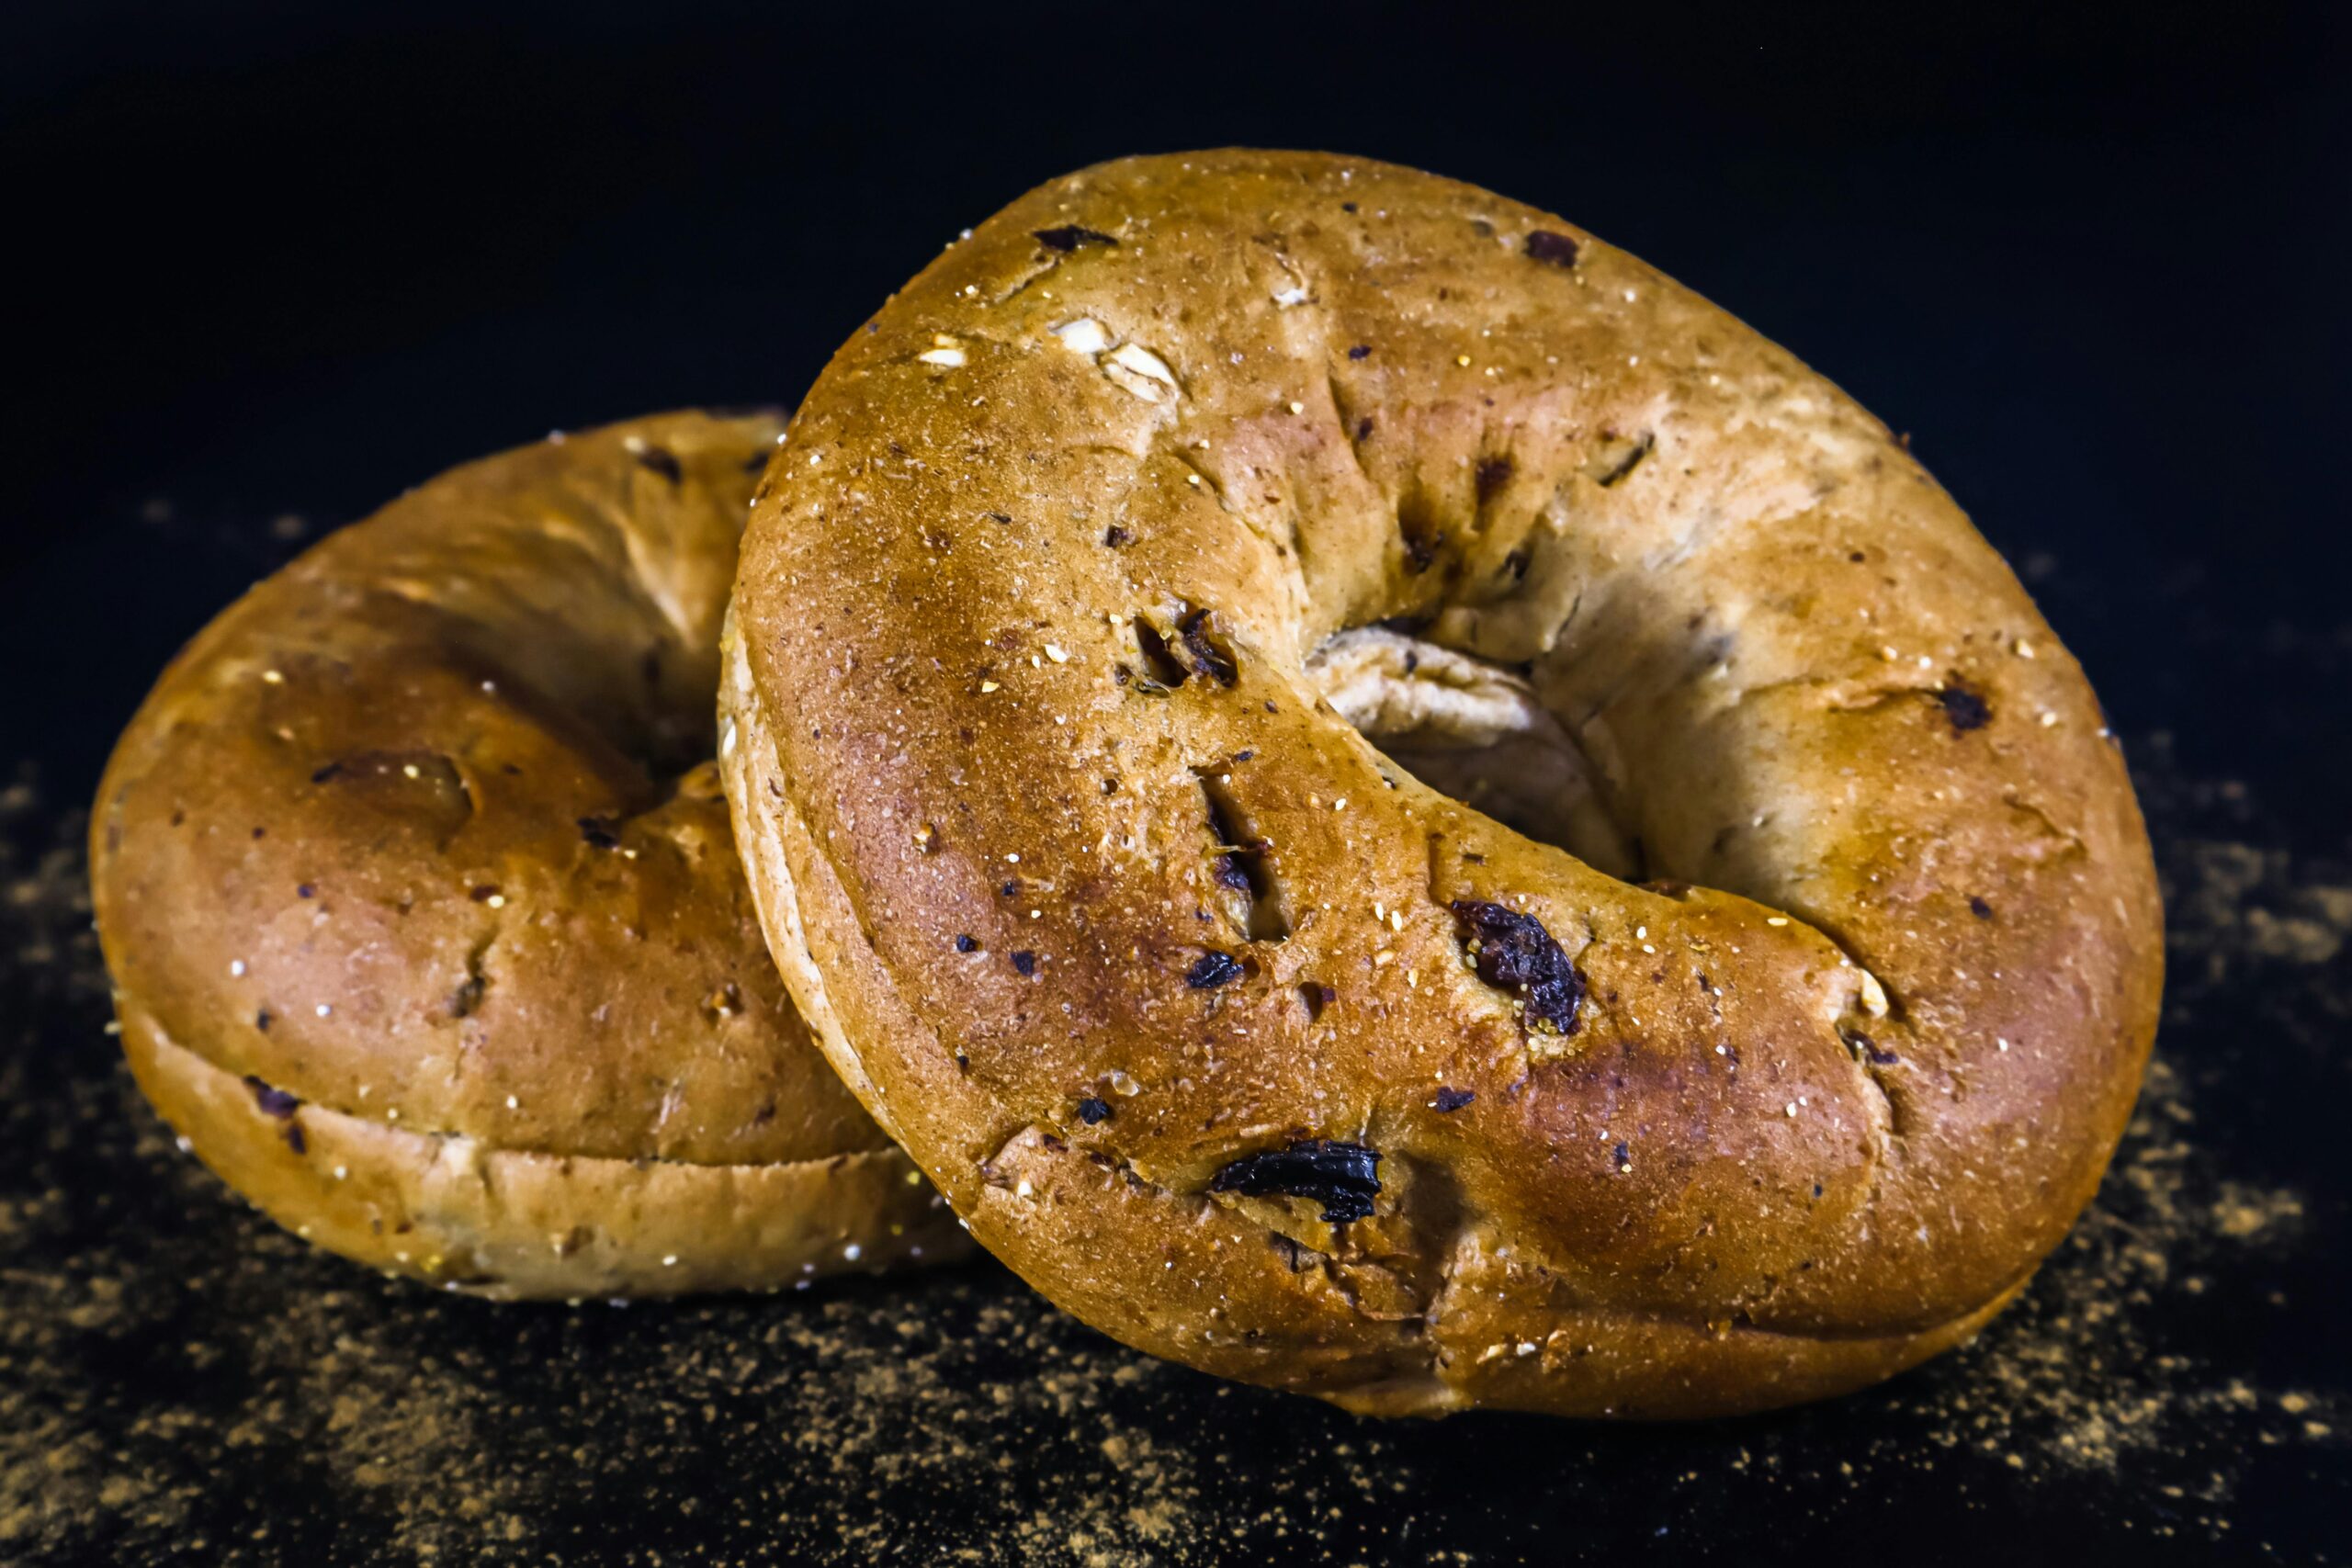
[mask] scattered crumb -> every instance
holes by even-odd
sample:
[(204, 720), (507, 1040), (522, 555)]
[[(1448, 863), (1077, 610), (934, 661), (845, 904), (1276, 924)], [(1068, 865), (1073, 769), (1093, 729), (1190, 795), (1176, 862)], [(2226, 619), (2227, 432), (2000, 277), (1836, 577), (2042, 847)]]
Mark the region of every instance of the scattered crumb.
[(2345, 1451), (2345, 1390), (2263, 1382), (2256, 1346), (2333, 1317), (2283, 1287), (2342, 1201), (2302, 1172), (2264, 1170), (2260, 1137), (2217, 1135), (2250, 1114), (2241, 1077), (2256, 1051), (2290, 1064), (2289, 1083), (2325, 1082), (2352, 1015), (2352, 876), (2189, 824), (2244, 823), (2243, 793), (2182, 779), (2159, 744), (2138, 761), (2168, 882), (2173, 975), (2157, 1063), (2101, 1198), (2018, 1304), (1973, 1345), (1876, 1392), (1773, 1417), (1674, 1428), (1613, 1428), (1507, 1416), (1384, 1426), (1136, 1357), (1050, 1308), (988, 1263), (917, 1280), (846, 1280), (782, 1296), (616, 1309), (496, 1307), (366, 1275), (277, 1231), (178, 1151), (120, 1067), (88, 913), (79, 816), (22, 772), (0, 794), (0, 1560), (16, 1562), (767, 1563), (888, 1562), (1066, 1565), (1549, 1562), (1567, 1529), (1583, 1540), (1707, 1540), (1731, 1555), (1770, 1548), (1790, 1531), (2061, 1495), (2129, 1536), (2252, 1540), (2264, 1526), (2232, 1511), (2250, 1468), (2288, 1449), (2301, 1465)]

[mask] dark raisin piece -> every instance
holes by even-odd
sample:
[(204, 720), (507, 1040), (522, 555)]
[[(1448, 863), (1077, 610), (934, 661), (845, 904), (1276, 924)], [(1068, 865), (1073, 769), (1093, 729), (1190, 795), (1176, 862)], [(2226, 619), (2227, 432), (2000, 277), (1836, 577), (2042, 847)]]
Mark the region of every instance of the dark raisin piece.
[(1187, 986), (1194, 989), (1209, 989), (1224, 985), (1240, 976), (1244, 972), (1242, 964), (1230, 954), (1212, 949), (1188, 967), (1185, 977)]
[(1451, 1113), (1469, 1105), (1476, 1098), (1475, 1091), (1442, 1086), (1436, 1091), (1434, 1108), (1441, 1113)]
[(601, 850), (613, 850), (620, 847), (620, 841), (614, 830), (616, 824), (615, 819), (608, 818), (585, 817), (577, 819), (577, 825), (584, 841), (593, 847)]
[(1336, 1225), (1369, 1216), (1381, 1188), (1375, 1171), (1382, 1156), (1358, 1145), (1325, 1140), (1294, 1141), (1283, 1149), (1246, 1156), (1223, 1167), (1212, 1180), (1211, 1190), (1257, 1197), (1274, 1195), (1301, 1197), (1322, 1204), (1322, 1221)]
[(1536, 231), (1529, 233), (1524, 243), (1525, 253), (1531, 259), (1571, 269), (1577, 261), (1580, 249), (1578, 243), (1571, 236), (1553, 231)]
[(1114, 548), (1119, 547), (1130, 542), (1132, 536), (1125, 528), (1117, 525), (1112, 525), (1106, 528), (1102, 542), (1107, 547)]
[(1236, 752), (1231, 761), (1236, 764), (1247, 762), (1254, 759), (1256, 754), (1254, 749), (1245, 749)]
[(1208, 626), (1209, 611), (1196, 608), (1180, 622), (1178, 629), (1182, 645), (1190, 656), (1189, 661), (1193, 669), (1211, 677), (1221, 686), (1231, 687), (1238, 682), (1238, 665), (1230, 654), (1210, 637)]
[(1513, 461), (1508, 457), (1498, 456), (1480, 459), (1475, 469), (1475, 484), (1477, 500), (1482, 505), (1490, 500), (1509, 480), (1514, 470)]
[(1089, 1097), (1079, 1100), (1076, 1108), (1078, 1116), (1084, 1124), (1091, 1126), (1112, 1119), (1114, 1113), (1113, 1108), (1105, 1101), (1098, 1098)]
[(1100, 231), (1075, 225), (1066, 225), (1034, 231), (1034, 237), (1048, 249), (1058, 253), (1069, 254), (1082, 245), (1092, 244), (1114, 248), (1118, 242), (1113, 237)]
[(1899, 1058), (1895, 1053), (1881, 1049), (1870, 1036), (1858, 1030), (1841, 1031), (1841, 1038), (1848, 1046), (1872, 1065), (1888, 1066), (1896, 1064)]
[(953, 940), (956, 952), (967, 953), (976, 950), (978, 945), (977, 940), (968, 934), (959, 934)]
[(254, 1097), (257, 1106), (265, 1114), (281, 1120), (291, 1117), (302, 1103), (299, 1098), (288, 1092), (273, 1087), (256, 1076), (247, 1075), (242, 1079)]
[(1352, 361), (1360, 361), (1369, 356), (1372, 351), (1369, 345), (1358, 344), (1351, 347), (1347, 352), (1348, 358)]
[(1645, 434), (1627, 453), (1606, 471), (1598, 477), (1596, 482), (1602, 488), (1611, 488), (1629, 475), (1655, 449), (1656, 440), (1654, 434)]
[(307, 1154), (307, 1139), (300, 1122), (289, 1118), (281, 1129), (281, 1136), (288, 1147), (298, 1155)]
[(1993, 917), (1994, 911), (1989, 903), (1981, 897), (1972, 896), (1968, 901), (1971, 913), (1979, 920), (1990, 920)]
[(1217, 885), (1228, 890), (1247, 895), (1254, 891), (1250, 877), (1239, 852), (1228, 852), (1218, 856), (1215, 863), (1214, 878)]
[(1354, 215), (1358, 210), (1358, 204), (1352, 201), (1341, 203), (1341, 211)]
[(298, 885), (297, 890), (298, 897), (304, 899), (310, 899), (315, 896), (315, 887), (313, 884), (305, 883)]
[(314, 784), (323, 784), (331, 781), (337, 777), (345, 771), (344, 765), (340, 761), (327, 764), (314, 771), (311, 777), (311, 782)]
[(1982, 728), (1990, 722), (1991, 711), (1983, 695), (1966, 682), (1955, 677), (1949, 684), (1934, 693), (1956, 735)]
[(451, 1016), (462, 1019), (470, 1016), (478, 1008), (486, 988), (486, 982), (483, 976), (474, 974), (459, 986), (452, 996), (450, 1006)]
[(1356, 442), (1361, 443), (1370, 438), (1374, 428), (1374, 420), (1369, 414), (1360, 417), (1355, 427), (1354, 435)]
[(490, 884), (475, 885), (469, 891), (469, 898), (476, 903), (484, 903), (499, 893), (498, 886)]
[(1011, 897), (1017, 894), (1019, 887), (1018, 880), (1009, 879), (1000, 886), (1001, 897)]
[(1522, 998), (1522, 1021), (1529, 1029), (1566, 1035), (1574, 1033), (1584, 989), (1583, 977), (1543, 925), (1532, 917), (1493, 902), (1458, 898), (1451, 903), (1459, 938), (1470, 952), (1480, 977), (1489, 985), (1517, 993)]
[(1615, 1144), (1612, 1148), (1612, 1161), (1622, 1171), (1630, 1168), (1630, 1151), (1629, 1145), (1622, 1141)]
[(254, 1020), (254, 1025), (258, 1032), (268, 1032), (274, 1021), (274, 1015), (267, 1008), (257, 1010)]
[(1407, 567), (1409, 573), (1417, 576), (1425, 570), (1436, 560), (1437, 536), (1419, 532), (1409, 531), (1401, 536), (1401, 542), (1407, 559)]
[(1012, 965), (1019, 974), (1024, 976), (1034, 976), (1036, 968), (1036, 957), (1033, 952), (1023, 950), (1014, 952), (1010, 955)]
[(635, 454), (636, 459), (640, 466), (661, 476), (674, 487), (683, 482), (683, 468), (677, 457), (666, 449), (659, 446), (648, 446)]

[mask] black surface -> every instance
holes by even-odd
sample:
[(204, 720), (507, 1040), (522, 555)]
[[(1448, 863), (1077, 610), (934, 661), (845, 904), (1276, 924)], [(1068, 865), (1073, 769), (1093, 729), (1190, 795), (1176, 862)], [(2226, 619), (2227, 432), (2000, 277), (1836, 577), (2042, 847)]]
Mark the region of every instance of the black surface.
[[(245, 6), (16, 15), (0, 66), (0, 185), (11, 220), (1, 498), (0, 892), (0, 1562), (1293, 1562), (2338, 1560), (2352, 1552), (2345, 1105), (2352, 1031), (2346, 528), (2346, 32), (2331, 8), (1788, 18), (1753, 11), (1250, 8), (794, 15), (766, 6), (673, 10)], [(1611, 1429), (1508, 1417), (1382, 1427), (1148, 1362), (1058, 1317), (996, 1269), (754, 1301), (569, 1312), (487, 1307), (379, 1280), (282, 1237), (178, 1155), (115, 1062), (74, 835), (105, 749), (164, 658), (232, 593), (314, 535), (454, 461), (539, 434), (671, 404), (790, 400), (836, 341), (947, 239), (1035, 181), (1099, 156), (1232, 141), (1328, 146), (1426, 165), (1561, 211), (1697, 286), (1793, 348), (1902, 430), (2014, 562), (2090, 670), (2138, 771), (2171, 897), (2173, 976), (2156, 1075), (2100, 1203), (2020, 1304), (1973, 1347), (1883, 1389), (1811, 1411), (1695, 1428)]]

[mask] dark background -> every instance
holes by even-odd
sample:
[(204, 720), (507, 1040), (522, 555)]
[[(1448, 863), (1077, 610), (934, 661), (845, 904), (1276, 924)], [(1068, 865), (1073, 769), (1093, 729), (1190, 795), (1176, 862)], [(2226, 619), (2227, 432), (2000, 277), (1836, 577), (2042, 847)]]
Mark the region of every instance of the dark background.
[[(2134, 1557), (2312, 1559), (2347, 1549), (2344, 1096), (2352, 1025), (2346, 453), (2352, 446), (2347, 14), (2343, 6), (1899, 8), (1789, 17), (1772, 7), (1096, 5), (1058, 9), (417, 4), (15, 7), (1, 52), (0, 706), (14, 970), (0, 1095), (0, 1466), (70, 1450), (87, 1498), (0, 1474), (0, 1559), (466, 1560), (795, 1561), (799, 1556), (1144, 1561), (1549, 1561), (1672, 1546), (1743, 1562), (1851, 1549), (2047, 1561), (2123, 1541)], [(1900, 430), (2010, 558), (2089, 670), (2138, 768), (2175, 911), (2165, 1079), (2078, 1247), (1986, 1346), (1830, 1410), (1674, 1434), (1493, 1419), (1385, 1429), (1125, 1359), (983, 1269), (925, 1295), (846, 1286), (819, 1307), (831, 1349), (778, 1349), (771, 1303), (568, 1320), (442, 1303), (303, 1254), (164, 1159), (97, 1035), (104, 995), (75, 919), (71, 838), (106, 748), (163, 660), (231, 595), (310, 538), (453, 462), (543, 434), (671, 405), (793, 400), (846, 333), (950, 238), (1035, 182), (1105, 156), (1232, 142), (1317, 146), (1422, 165), (1557, 211), (1679, 276), (1793, 349)], [(455, 1379), (481, 1406), (410, 1441), (413, 1486), (334, 1463), (334, 1387), (310, 1373), (353, 1342), (369, 1348), (343, 1376), (396, 1411), (411, 1379)], [(757, 1411), (812, 1414), (819, 1364), (888, 1369), (909, 1338), (930, 1347), (933, 1393), (825, 1407), (865, 1438), (763, 1448)], [(437, 1464), (523, 1522), (512, 1539), (425, 1499)], [(149, 1308), (78, 1327), (107, 1271)], [(107, 1505), (102, 1480), (129, 1465), (172, 1504)], [(761, 1373), (718, 1371), (718, 1346), (765, 1334)], [(702, 1378), (697, 1402), (597, 1379)], [(1042, 1359), (1084, 1387), (1033, 1408)], [(216, 1348), (192, 1383), (173, 1347)], [(858, 1325), (926, 1312), (910, 1337)]]

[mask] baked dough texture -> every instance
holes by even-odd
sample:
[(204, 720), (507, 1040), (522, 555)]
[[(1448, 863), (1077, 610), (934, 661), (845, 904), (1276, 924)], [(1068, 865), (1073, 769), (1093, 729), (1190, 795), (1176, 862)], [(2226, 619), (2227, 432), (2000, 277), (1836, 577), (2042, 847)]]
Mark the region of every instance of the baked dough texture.
[(503, 1298), (644, 1295), (786, 1285), (825, 1273), (955, 1255), (967, 1245), (919, 1173), (864, 1115), (814, 1048), (763, 950), (711, 761), (718, 626), (751, 490), (782, 425), (777, 417), (682, 412), (561, 437), (455, 469), (323, 541), (221, 614), (171, 664), (118, 745), (103, 781), (90, 836), (96, 909), (130, 1064), (146, 1095), (209, 1167), (282, 1224), (350, 1258), (446, 1286)]
[(1583, 1416), (1694, 1416), (1775, 1406), (1866, 1385), (1965, 1339), (2017, 1292), (2092, 1194), (2130, 1110), (2157, 1016), (2161, 919), (2148, 844), (2122, 761), (2086, 680), (2000, 558), (1887, 429), (1791, 355), (1659, 273), (1555, 218), (1464, 184), (1335, 155), (1226, 151), (1111, 163), (1038, 188), (953, 245), (852, 338), (806, 400), (754, 504), (723, 663), (726, 783), (771, 947), (829, 1056), (989, 1247), (1049, 1298), (1126, 1343), (1203, 1369), (1386, 1414), (1502, 1406)]

